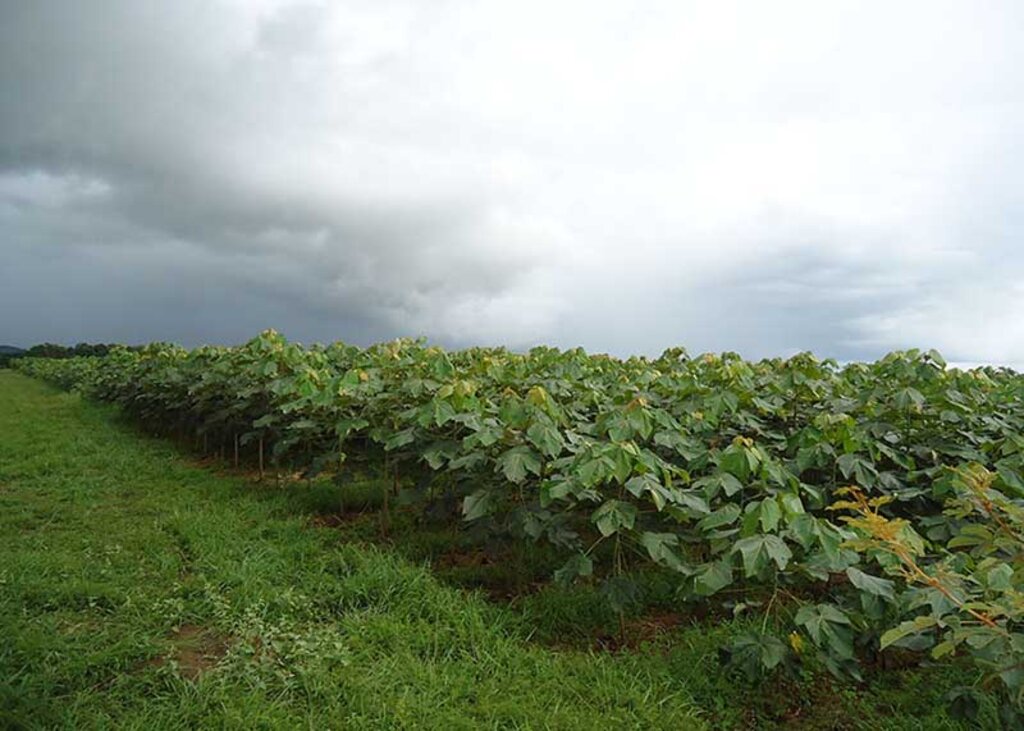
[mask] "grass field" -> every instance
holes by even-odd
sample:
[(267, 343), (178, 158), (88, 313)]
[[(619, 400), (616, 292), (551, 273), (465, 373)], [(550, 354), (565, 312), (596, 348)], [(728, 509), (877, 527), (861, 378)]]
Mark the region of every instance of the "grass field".
[(501, 567), (482, 567), (468, 560), (437, 560), (444, 539), (397, 517), (385, 541), (378, 536), (371, 480), (353, 478), (349, 491), (362, 495), (363, 515), (331, 516), (332, 486), (256, 484), (195, 461), (168, 442), (146, 438), (114, 412), (6, 370), (0, 375), (0, 728), (438, 728), (600, 729), (799, 728), (959, 729), (944, 713), (944, 693), (970, 672), (957, 666), (880, 671), (861, 686), (843, 686), (811, 667), (797, 680), (755, 686), (722, 672), (716, 649), (743, 621), (671, 622), (637, 616), (631, 627), (635, 641), (615, 652), (599, 648), (608, 623), (587, 591), (544, 588), (495, 602), (484, 589)]

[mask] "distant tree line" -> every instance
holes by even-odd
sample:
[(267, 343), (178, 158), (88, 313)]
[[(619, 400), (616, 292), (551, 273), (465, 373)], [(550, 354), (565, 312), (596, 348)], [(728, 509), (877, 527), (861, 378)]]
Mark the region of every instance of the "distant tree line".
[(94, 344), (86, 343), (79, 343), (73, 346), (66, 346), (50, 343), (42, 343), (31, 347), (23, 354), (27, 357), (60, 358), (67, 358), (81, 356), (105, 356), (118, 344), (110, 344), (98, 343)]
[(51, 343), (41, 343), (33, 346), (26, 350), (15, 352), (5, 351), (0, 353), (0, 367), (8, 367), (10, 362), (18, 358), (27, 357), (63, 359), (79, 356), (105, 356), (118, 344), (96, 343), (79, 343), (73, 346), (67, 346)]

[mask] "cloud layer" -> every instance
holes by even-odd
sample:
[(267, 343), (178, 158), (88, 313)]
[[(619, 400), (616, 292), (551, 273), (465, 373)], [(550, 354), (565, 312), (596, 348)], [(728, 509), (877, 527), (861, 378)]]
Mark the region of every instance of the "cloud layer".
[(448, 344), (579, 344), (598, 351), (655, 353), (672, 344), (766, 356), (806, 349), (841, 358), (872, 357), (896, 347), (937, 347), (954, 360), (1024, 363), (1024, 172), (1024, 55), (1018, 48), (1024, 17), (1019, 3), (882, 3), (341, 2), (37, 2), (4, 5), (0, 17), (0, 341), (155, 340), (237, 342), (270, 325), (297, 339), (367, 341), (420, 333)]

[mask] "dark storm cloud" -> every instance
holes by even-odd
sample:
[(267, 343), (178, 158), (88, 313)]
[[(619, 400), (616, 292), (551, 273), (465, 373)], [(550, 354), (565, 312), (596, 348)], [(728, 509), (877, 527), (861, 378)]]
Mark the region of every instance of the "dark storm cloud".
[(936, 345), (962, 360), (1024, 361), (1024, 337), (1005, 322), (1024, 322), (1016, 283), (1021, 274), (1021, 100), (1015, 37), (1022, 15), (1014, 4), (901, 7), (879, 19), (856, 4), (785, 6), (768, 13), (756, 4), (537, 4), (264, 2), (6, 2), (0, 14), (0, 341), (153, 340), (237, 342), (270, 325), (299, 340), (371, 340), (421, 333), (449, 344), (553, 342), (621, 353), (685, 344), (692, 350), (733, 349), (755, 356), (809, 349), (843, 358), (869, 357), (894, 346)]
[[(314, 22), (291, 23), (309, 16), (308, 8), (270, 14), (264, 22), (253, 21), (254, 45), (243, 33), (220, 35), (237, 18), (205, 3), (177, 4), (172, 11), (130, 3), (42, 3), (4, 11), (0, 84), (13, 103), (3, 105), (1, 158), (7, 177), (12, 210), (5, 233), (10, 275), (23, 265), (41, 275), (33, 246), (57, 246), (81, 262), (72, 311), (102, 303), (120, 270), (162, 274), (145, 277), (146, 287), (119, 289), (119, 298), (137, 320), (134, 339), (169, 331), (190, 341), (211, 335), (201, 323), (202, 303), (178, 309), (178, 323), (163, 305), (168, 299), (192, 302), (192, 294), (221, 288), (215, 299), (274, 297), (256, 312), (277, 312), (290, 332), (311, 330), (310, 321), (320, 323), (322, 337), (345, 336), (352, 320), (377, 323), (378, 332), (395, 325), (384, 315), (414, 308), (417, 294), (434, 292), (446, 297), (499, 291), (530, 263), (503, 255), (500, 268), (472, 246), (480, 208), (474, 190), (419, 191), (392, 199), (364, 198), (354, 178), (338, 181), (316, 159), (324, 136), (302, 141), (303, 134), (317, 135), (316, 102), (289, 73), (291, 49), (316, 30)], [(33, 178), (64, 188), (85, 177), (103, 192), (55, 202), (19, 200), (18, 182), (32, 193)], [(12, 334), (23, 339), (53, 333), (65, 338), (80, 335), (83, 322), (52, 329), (65, 319), (57, 314), (39, 322), (23, 321)], [(238, 317), (239, 327), (223, 325), (213, 332), (236, 339), (254, 328), (253, 317)], [(110, 308), (101, 308), (89, 331), (104, 331)], [(92, 248), (130, 246), (131, 254), (96, 253)], [(364, 339), (375, 331), (364, 325)]]

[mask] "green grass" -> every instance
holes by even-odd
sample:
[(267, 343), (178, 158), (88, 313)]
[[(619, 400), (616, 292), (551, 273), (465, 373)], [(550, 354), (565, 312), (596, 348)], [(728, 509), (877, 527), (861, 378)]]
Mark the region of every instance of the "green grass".
[[(469, 587), (508, 583), (507, 567), (444, 566), (438, 561), (452, 535), (396, 518), (388, 542), (376, 540), (373, 513), (335, 527), (318, 527), (311, 515), (329, 513), (337, 498), (330, 485), (259, 486), (197, 466), (169, 443), (143, 437), (111, 411), (5, 370), (0, 373), (0, 728), (124, 728), (565, 729), (628, 728), (679, 729), (759, 727), (936, 729), (959, 728), (944, 715), (942, 696), (966, 672), (956, 667), (884, 672), (860, 687), (842, 686), (811, 670), (801, 681), (771, 681), (756, 687), (723, 672), (716, 649), (744, 625), (742, 621), (675, 626), (633, 651), (612, 653), (583, 649), (614, 620), (586, 587), (569, 590), (544, 587), (510, 603), (493, 603)], [(349, 508), (375, 509), (373, 480), (351, 483)]]

